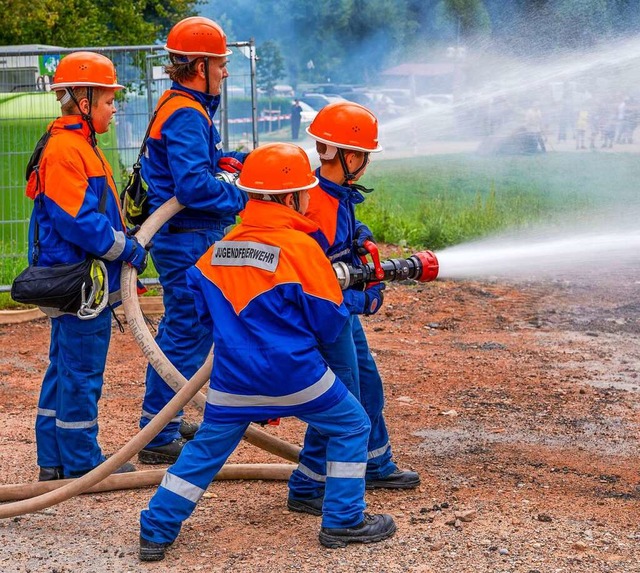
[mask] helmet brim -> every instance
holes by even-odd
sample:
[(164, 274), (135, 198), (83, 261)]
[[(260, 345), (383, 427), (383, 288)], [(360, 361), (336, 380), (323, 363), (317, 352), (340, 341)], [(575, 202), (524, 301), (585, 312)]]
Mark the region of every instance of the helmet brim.
[(192, 57), (226, 57), (232, 54), (232, 50), (227, 49), (225, 53), (221, 54), (208, 52), (189, 52), (172, 49), (165, 45), (164, 48), (167, 52), (174, 54)]
[(50, 85), (51, 90), (54, 91), (66, 88), (73, 87), (98, 87), (112, 89), (124, 89), (126, 86), (119, 84), (109, 84), (93, 82), (62, 82), (56, 83)]
[(260, 194), (267, 195), (283, 195), (300, 191), (310, 189), (317, 186), (319, 182), (318, 178), (314, 176), (312, 183), (302, 187), (291, 188), (287, 189), (276, 190), (268, 189), (254, 188), (242, 185), (239, 178), (236, 183), (237, 187), (247, 192)]
[(343, 149), (347, 150), (358, 151), (368, 153), (375, 153), (379, 152), (383, 150), (379, 143), (376, 148), (372, 149), (368, 149), (363, 147), (356, 146), (352, 146), (339, 143), (322, 138), (315, 135), (311, 132), (309, 126), (305, 130), (308, 135), (315, 140), (325, 144), (333, 146), (339, 149)]

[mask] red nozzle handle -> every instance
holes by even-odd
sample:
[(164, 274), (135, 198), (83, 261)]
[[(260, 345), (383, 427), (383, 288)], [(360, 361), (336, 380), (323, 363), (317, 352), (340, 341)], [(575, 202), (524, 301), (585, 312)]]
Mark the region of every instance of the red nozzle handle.
[(237, 159), (229, 156), (225, 156), (220, 158), (217, 165), (220, 170), (225, 171), (231, 173), (240, 173), (243, 167), (243, 163)]
[[(371, 256), (374, 267), (374, 271), (375, 277), (379, 280), (384, 279), (385, 275), (384, 269), (381, 267), (379, 251), (377, 246), (374, 242), (370, 240), (363, 241), (363, 246), (364, 250), (370, 254)], [(362, 262), (366, 264), (367, 260), (366, 255), (361, 255), (360, 258)]]
[(422, 274), (416, 279), (420, 282), (429, 282), (434, 280), (437, 278), (439, 270), (439, 263), (437, 258), (433, 252), (428, 250), (426, 250), (414, 254), (413, 257), (418, 259), (422, 267)]

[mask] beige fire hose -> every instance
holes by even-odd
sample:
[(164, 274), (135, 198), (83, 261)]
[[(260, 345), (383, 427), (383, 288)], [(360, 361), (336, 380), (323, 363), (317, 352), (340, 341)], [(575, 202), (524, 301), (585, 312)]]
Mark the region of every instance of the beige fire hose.
[[(175, 413), (182, 409), (208, 380), (208, 373), (211, 363), (211, 359), (204, 364), (189, 382), (181, 388), (160, 413), (156, 416), (122, 448), (97, 467), (78, 479), (68, 480), (67, 485), (36, 497), (0, 506), (0, 518), (7, 518), (34, 512), (62, 502), (82, 493), (111, 474), (140, 450), (171, 420)], [(115, 474), (113, 478), (120, 479), (126, 474)], [(134, 479), (137, 472), (133, 472)]]
[[(192, 402), (201, 413), (204, 409), (205, 397), (198, 391), (208, 381), (211, 371), (212, 355), (188, 382), (158, 348), (144, 321), (137, 296), (137, 271), (123, 264), (121, 287), (125, 315), (136, 340), (154, 368), (177, 393), (162, 410), (135, 436), (124, 446), (104, 462), (80, 478), (66, 481), (65, 485), (32, 498), (0, 506), (0, 519), (31, 513), (52, 506), (84, 492), (108, 477), (110, 490), (146, 486), (149, 478), (148, 472), (133, 472), (129, 474), (111, 474), (143, 448), (187, 403)], [(291, 461), (297, 461), (300, 448), (261, 431), (254, 427), (249, 427), (244, 437), (251, 443)], [(286, 479), (295, 466), (279, 464), (262, 464), (260, 471), (256, 471), (255, 464), (244, 464), (243, 467), (223, 466), (221, 473), (226, 469), (236, 477), (226, 479)], [(137, 237), (143, 247), (163, 224), (183, 207), (175, 199), (171, 199), (153, 214), (138, 231)]]
[[(253, 480), (288, 480), (295, 465), (282, 463), (278, 464), (256, 463), (252, 464), (226, 464), (215, 477), (215, 481), (248, 479)], [(157, 469), (118, 474), (113, 474), (91, 487), (86, 489), (84, 493), (96, 493), (153, 486), (158, 485), (166, 473), (166, 469)], [(0, 485), (0, 502), (14, 501), (32, 498), (65, 486), (76, 480), (64, 479), (22, 484)]]
[[(137, 294), (137, 271), (128, 265), (123, 265), (121, 285), (123, 307), (127, 321), (135, 339), (141, 348), (146, 358), (156, 371), (173, 390), (178, 391), (187, 381), (177, 369), (166, 357), (158, 346), (148, 328), (141, 311)], [(300, 447), (296, 446), (267, 433), (254, 426), (250, 426), (244, 435), (244, 439), (255, 446), (293, 462), (298, 462)], [(152, 214), (136, 233), (136, 237), (143, 246), (147, 244), (162, 225), (183, 208), (174, 197), (168, 201)], [(204, 395), (197, 393), (190, 403), (202, 414), (204, 410), (206, 399)], [(173, 415), (180, 411), (176, 410)]]

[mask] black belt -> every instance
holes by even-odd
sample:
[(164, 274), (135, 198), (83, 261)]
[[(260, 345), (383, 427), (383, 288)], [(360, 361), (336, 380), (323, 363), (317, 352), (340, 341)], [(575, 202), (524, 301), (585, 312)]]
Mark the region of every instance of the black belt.
[(203, 230), (206, 230), (203, 228), (189, 228), (177, 227), (173, 225), (169, 225), (168, 228), (168, 232), (174, 234), (178, 234), (195, 232)]

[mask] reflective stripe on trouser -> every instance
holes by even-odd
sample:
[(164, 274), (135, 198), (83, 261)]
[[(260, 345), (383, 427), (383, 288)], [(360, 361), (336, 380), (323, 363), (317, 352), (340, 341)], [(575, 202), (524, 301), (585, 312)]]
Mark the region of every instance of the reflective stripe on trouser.
[[(198, 501), (226, 460), (238, 444), (248, 424), (214, 424), (204, 422), (193, 440), (186, 444), (177, 462), (169, 468), (163, 481), (146, 509), (141, 512), (141, 535), (146, 539), (159, 543), (171, 542), (177, 537), (183, 521), (191, 515)], [(350, 527), (362, 522), (364, 507), (364, 475), (366, 464), (366, 443), (370, 427), (365, 412), (352, 395), (348, 394), (343, 401), (327, 410), (307, 415), (301, 415), (300, 419), (315, 427), (329, 437), (327, 443), (330, 472), (326, 482), (322, 526), (327, 527)]]
[[(171, 234), (164, 230), (154, 237), (151, 255), (163, 288), (163, 299), (165, 312), (159, 326), (156, 341), (163, 352), (187, 380), (191, 378), (205, 361), (212, 346), (212, 334), (209, 328), (203, 327), (198, 319), (193, 296), (186, 285), (186, 272), (214, 242), (222, 237), (223, 230), (201, 230), (203, 231)], [(146, 387), (140, 422), (141, 429), (168, 403), (175, 393), (156, 372), (150, 365), (146, 374)], [(182, 415), (182, 411), (149, 443), (148, 447), (155, 447), (167, 444), (180, 436), (178, 429)]]
[(84, 321), (71, 314), (51, 319), (51, 335), (49, 357), (50, 363), (43, 379), (36, 420), (37, 464), (42, 467), (62, 466), (66, 478), (80, 475), (100, 464), (105, 459), (97, 442), (98, 428), (98, 401), (102, 391), (104, 369), (111, 335), (111, 312), (107, 309), (94, 319)]
[[(359, 318), (353, 315), (335, 342), (329, 345), (320, 345), (320, 349), (329, 366), (361, 403), (369, 418), (371, 425), (371, 431), (368, 444), (368, 457), (366, 479), (377, 479), (388, 476), (398, 468), (392, 461), (392, 453), (387, 429), (383, 414), (384, 398), (382, 382), (377, 367), (369, 349)], [(291, 497), (299, 499), (315, 498), (324, 495), (326, 438), (310, 426), (306, 433), (303, 448), (300, 455), (300, 467), (293, 472), (289, 483)]]

